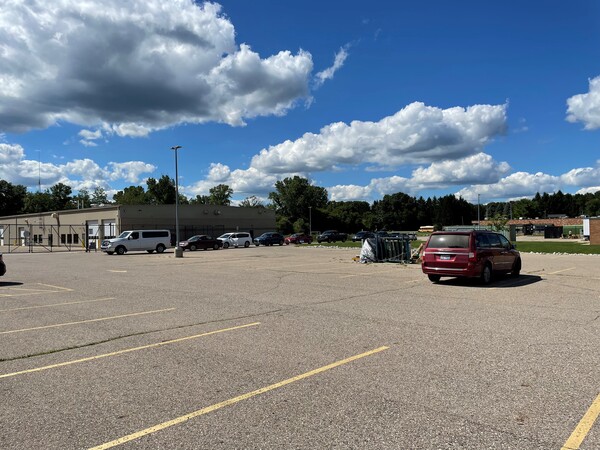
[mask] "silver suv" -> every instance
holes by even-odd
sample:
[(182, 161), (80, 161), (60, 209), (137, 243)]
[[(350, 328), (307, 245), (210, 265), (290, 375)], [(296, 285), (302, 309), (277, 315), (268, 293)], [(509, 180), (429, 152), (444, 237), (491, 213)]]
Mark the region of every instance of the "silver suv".
[(252, 238), (250, 234), (246, 232), (229, 232), (231, 233), (226, 233), (218, 237), (217, 239), (223, 242), (223, 248), (226, 249), (230, 247), (241, 247), (248, 248), (252, 242)]

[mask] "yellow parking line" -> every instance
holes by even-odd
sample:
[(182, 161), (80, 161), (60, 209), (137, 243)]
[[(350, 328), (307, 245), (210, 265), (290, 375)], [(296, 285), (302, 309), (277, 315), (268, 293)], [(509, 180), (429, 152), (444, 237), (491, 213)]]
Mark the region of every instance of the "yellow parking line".
[(172, 426), (180, 424), (196, 417), (204, 415), (222, 408), (287, 385), (321, 373), (351, 362), (374, 354), (385, 350), (390, 347), (383, 346), (376, 349), (344, 359), (282, 381), (256, 390), (224, 401), (201, 409), (179, 417), (122, 437), (98, 446), (93, 447), (89, 450), (105, 450), (140, 438), (147, 435), (152, 434)]
[(109, 270), (111, 269), (107, 270), (108, 272), (119, 273), (127, 273), (127, 270)]
[(0, 335), (7, 334), (30, 331), (53, 328), (87, 323), (109, 320), (127, 317), (170, 311), (175, 310), (175, 308), (169, 308), (167, 309), (155, 310), (151, 311), (141, 312), (122, 315), (101, 318), (85, 320), (81, 321), (58, 324), (43, 326), (21, 329), (5, 331), (0, 332)]
[(548, 273), (546, 274), (549, 275), (556, 274), (572, 270), (576, 269), (576, 267), (572, 267), (570, 268), (564, 269)]
[(20, 288), (10, 287), (6, 289), (8, 290), (15, 291), (30, 291), (38, 293), (41, 292), (59, 292), (57, 291), (45, 289), (35, 289), (19, 287)]
[(577, 426), (563, 446), (560, 450), (575, 450), (579, 449), (581, 444), (589, 432), (600, 413), (600, 395), (598, 395), (580, 421)]
[(60, 306), (78, 304), (90, 303), (95, 302), (111, 300), (115, 299), (113, 296), (108, 298), (103, 298), (91, 300), (79, 301), (59, 303), (54, 304), (42, 305), (23, 307), (15, 308), (0, 310), (0, 313), (5, 312), (34, 309)]
[(46, 284), (41, 283), (37, 283), (43, 286), (45, 286), (61, 290), (68, 291), (73, 291), (73, 289), (69, 288), (65, 288), (63, 287)]
[(154, 348), (183, 341), (211, 335), (215, 334), (244, 328), (261, 324), (259, 322), (222, 329), (195, 335), (156, 343), (122, 350), (104, 354), (79, 359), (26, 370), (10, 373), (0, 375), (0, 379), (12, 377), (19, 375), (32, 373), (70, 365), (85, 362), (118, 355), (150, 348)]
[(32, 291), (30, 292), (26, 292), (22, 294), (0, 294), (0, 297), (16, 297), (21, 296), (36, 295), (42, 293), (49, 293), (64, 292), (64, 291), (68, 292), (73, 291), (73, 289), (60, 287), (41, 283), (36, 283), (39, 285), (48, 287), (59, 290), (37, 289), (25, 288), (21, 287), (17, 288), (8, 288), (8, 290), (21, 292), (22, 291)]

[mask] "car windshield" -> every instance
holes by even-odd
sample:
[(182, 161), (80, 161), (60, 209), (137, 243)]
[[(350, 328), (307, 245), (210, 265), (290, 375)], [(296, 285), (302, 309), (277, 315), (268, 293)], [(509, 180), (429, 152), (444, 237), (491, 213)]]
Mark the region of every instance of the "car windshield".
[(428, 248), (469, 248), (469, 235), (455, 234), (441, 234), (439, 235), (432, 235), (429, 241)]
[(226, 233), (218, 237), (218, 239), (226, 239), (230, 238), (232, 234), (230, 233)]
[(117, 237), (122, 238), (126, 238), (128, 237), (130, 233), (129, 231), (124, 231), (126, 232), (123, 232)]

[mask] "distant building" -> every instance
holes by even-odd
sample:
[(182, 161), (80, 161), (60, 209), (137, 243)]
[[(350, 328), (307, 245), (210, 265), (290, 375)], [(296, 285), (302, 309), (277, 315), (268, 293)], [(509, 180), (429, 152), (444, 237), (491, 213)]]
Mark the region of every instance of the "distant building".
[[(116, 236), (127, 229), (170, 229), (175, 245), (175, 205), (108, 205), (98, 207), (0, 217), (0, 246), (37, 246), (49, 248), (64, 247), (71, 249), (99, 248), (102, 239)], [(276, 230), (275, 212), (271, 209), (261, 208), (208, 205), (178, 205), (179, 235), (182, 240), (195, 234), (206, 234), (215, 237), (229, 231), (247, 231), (254, 235)]]

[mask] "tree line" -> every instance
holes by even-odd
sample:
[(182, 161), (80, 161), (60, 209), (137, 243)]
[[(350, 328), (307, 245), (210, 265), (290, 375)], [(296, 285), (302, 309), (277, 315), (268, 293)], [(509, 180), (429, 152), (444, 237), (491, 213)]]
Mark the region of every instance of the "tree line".
[[(350, 232), (366, 229), (371, 230), (415, 230), (424, 225), (432, 225), (437, 229), (450, 225), (469, 225), (478, 219), (545, 218), (550, 214), (564, 214), (569, 217), (600, 215), (600, 191), (592, 194), (537, 193), (532, 199), (523, 199), (507, 202), (492, 202), (482, 205), (473, 204), (451, 194), (433, 198), (414, 197), (401, 192), (387, 195), (371, 204), (365, 201), (329, 201), (327, 189), (312, 185), (307, 178), (296, 176), (275, 182), (274, 191), (268, 195), (269, 203), (265, 205), (254, 195), (240, 201), (239, 206), (271, 209), (275, 211), (278, 231), (285, 233), (335, 229)], [(82, 208), (111, 203), (124, 205), (141, 204), (175, 204), (177, 196), (174, 180), (164, 174), (160, 179), (148, 178), (145, 186), (129, 186), (114, 194), (112, 201), (108, 199), (105, 190), (99, 187), (90, 192), (82, 189), (74, 196), (71, 186), (59, 183), (42, 192), (28, 192), (25, 186), (12, 184), (0, 179), (0, 216)], [(228, 185), (220, 184), (210, 189), (208, 195), (198, 195), (191, 199), (179, 193), (179, 204), (205, 204), (229, 206), (234, 192)]]

